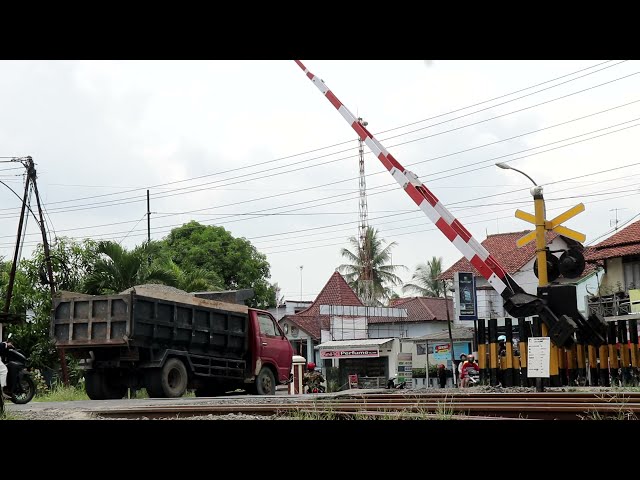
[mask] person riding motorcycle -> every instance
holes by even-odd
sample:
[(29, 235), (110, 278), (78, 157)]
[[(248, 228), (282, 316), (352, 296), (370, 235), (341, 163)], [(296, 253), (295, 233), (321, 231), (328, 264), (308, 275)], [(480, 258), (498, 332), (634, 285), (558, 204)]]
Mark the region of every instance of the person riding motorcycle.
[(307, 365), (307, 370), (303, 376), (303, 386), (307, 386), (307, 392), (311, 393), (315, 390), (319, 392), (322, 388), (321, 384), (325, 381), (324, 378), (320, 372), (315, 370), (316, 366), (314, 362), (309, 362)]
[(2, 393), (8, 396), (11, 394), (7, 386), (8, 368), (2, 360), (7, 354), (8, 350), (14, 348), (13, 344), (7, 341), (5, 342), (0, 342), (0, 384), (2, 387)]
[(479, 372), (479, 367), (477, 363), (475, 363), (475, 359), (473, 354), (469, 354), (467, 357), (467, 361), (462, 365), (461, 380), (461, 388), (465, 388), (469, 386), (469, 379), (472, 371)]

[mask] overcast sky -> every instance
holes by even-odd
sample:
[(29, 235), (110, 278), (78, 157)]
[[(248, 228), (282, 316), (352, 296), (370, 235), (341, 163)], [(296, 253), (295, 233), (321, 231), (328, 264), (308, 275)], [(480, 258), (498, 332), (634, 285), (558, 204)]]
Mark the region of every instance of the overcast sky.
[[(292, 61), (1, 61), (0, 72), (0, 156), (32, 156), (37, 166), (39, 189), (47, 211), (52, 235), (115, 240), (130, 248), (146, 239), (146, 189), (151, 190), (151, 238), (161, 239), (173, 228), (191, 220), (223, 226), (235, 236), (248, 238), (269, 259), (272, 282), (278, 282), (286, 299), (313, 299), (342, 260), (339, 251), (358, 230), (358, 153), (355, 132)], [(513, 217), (516, 208), (533, 212), (528, 180), (517, 172), (497, 169), (493, 163), (506, 160), (544, 186), (549, 219), (581, 201), (587, 210), (565, 224), (587, 235), (587, 243), (610, 231), (617, 212), (620, 224), (638, 214), (639, 182), (640, 61), (318, 61), (302, 59), (309, 70), (320, 77), (352, 112), (363, 117), (378, 140), (405, 166), (415, 172), (480, 242), (489, 234), (526, 230), (528, 224)], [(387, 241), (396, 241), (392, 262), (409, 267), (399, 275), (407, 282), (418, 263), (441, 255), (447, 268), (462, 255), (419, 210), (367, 148), (366, 163), (369, 221)], [(0, 256), (12, 257), (20, 200), (0, 184)], [(18, 163), (0, 163), (0, 179), (22, 195), (23, 180)], [(23, 257), (28, 257), (40, 236), (32, 219), (28, 225)]]

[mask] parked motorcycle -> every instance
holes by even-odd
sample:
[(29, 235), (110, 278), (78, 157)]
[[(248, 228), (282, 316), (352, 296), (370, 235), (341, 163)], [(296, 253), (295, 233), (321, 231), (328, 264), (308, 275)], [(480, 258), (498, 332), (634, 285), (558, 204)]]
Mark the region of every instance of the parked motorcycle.
[(391, 377), (388, 381), (386, 389), (404, 389), (406, 386), (406, 381), (404, 381), (396, 385), (395, 383), (396, 379), (396, 377)]
[(12, 347), (7, 350), (2, 360), (8, 368), (7, 381), (7, 388), (10, 401), (16, 404), (25, 404), (31, 401), (35, 395), (36, 391), (36, 387), (28, 368), (28, 360), (19, 349)]

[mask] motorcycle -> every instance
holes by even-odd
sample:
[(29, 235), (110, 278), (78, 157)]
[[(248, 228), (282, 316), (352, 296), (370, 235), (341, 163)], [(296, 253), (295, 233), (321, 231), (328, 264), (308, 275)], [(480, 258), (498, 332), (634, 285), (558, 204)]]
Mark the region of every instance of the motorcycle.
[(387, 385), (386, 389), (404, 389), (406, 386), (406, 381), (404, 381), (396, 385), (395, 383), (396, 377), (394, 377), (389, 379)]
[(478, 372), (474, 370), (470, 370), (468, 374), (469, 381), (468, 382), (468, 386), (470, 387), (476, 385), (480, 383), (480, 379), (479, 372)]
[(324, 386), (320, 384), (316, 385), (307, 387), (307, 392), (305, 392), (311, 394), (324, 393), (326, 391)]
[(16, 404), (25, 404), (31, 401), (35, 395), (36, 391), (36, 387), (28, 368), (28, 360), (24, 354), (18, 349), (11, 347), (6, 352), (2, 359), (3, 363), (7, 366), (8, 371), (7, 378), (7, 387), (9, 400)]

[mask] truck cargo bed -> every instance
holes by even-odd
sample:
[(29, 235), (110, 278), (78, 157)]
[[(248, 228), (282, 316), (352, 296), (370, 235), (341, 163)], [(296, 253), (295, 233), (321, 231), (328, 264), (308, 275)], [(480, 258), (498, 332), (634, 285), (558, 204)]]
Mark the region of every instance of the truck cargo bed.
[(248, 307), (203, 299), (188, 295), (159, 294), (150, 290), (140, 289), (126, 294), (93, 296), (67, 293), (54, 300), (51, 336), (57, 346), (72, 349), (76, 348), (87, 349), (119, 345), (126, 347), (168, 348), (185, 350), (191, 353), (220, 356), (228, 358), (242, 358), (248, 347)]

